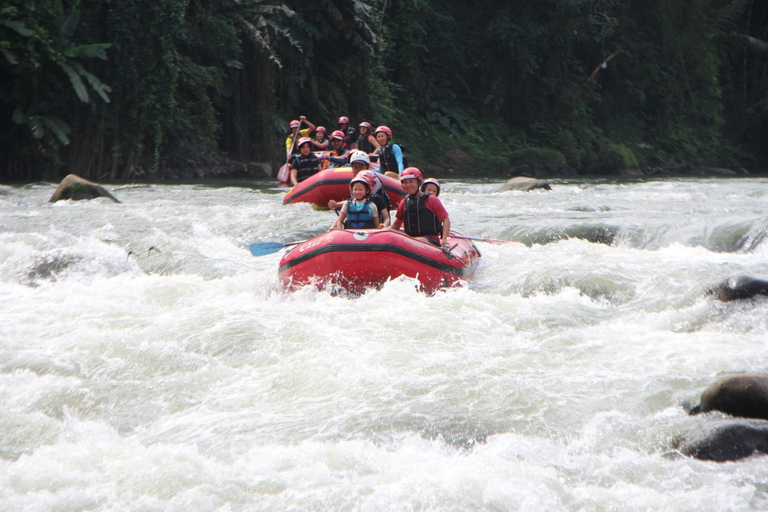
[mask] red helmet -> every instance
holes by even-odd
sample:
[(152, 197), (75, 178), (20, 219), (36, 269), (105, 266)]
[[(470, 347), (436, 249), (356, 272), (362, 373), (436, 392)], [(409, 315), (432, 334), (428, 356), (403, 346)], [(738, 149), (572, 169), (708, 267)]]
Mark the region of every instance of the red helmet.
[(369, 132), (372, 130), (372, 126), (369, 122), (365, 121), (361, 123), (360, 123), (359, 127), (362, 128), (364, 127), (367, 128)]
[(344, 116), (341, 116), (338, 120), (338, 124), (349, 124), (349, 120), (348, 117)]
[(298, 139), (297, 143), (297, 147), (302, 148), (300, 147), (304, 144), (311, 143), (311, 138), (307, 137), (302, 137)]
[(293, 120), (291, 121), (290, 122), (290, 128), (293, 129), (295, 128), (299, 128), (301, 123), (300, 122), (299, 120)]
[(440, 185), (437, 179), (433, 178), (426, 178), (422, 183), (421, 188), (422, 192), (424, 192), (427, 184), (434, 184), (437, 188), (437, 193), (435, 194), (436, 198), (440, 193)]
[(318, 126), (315, 130), (316, 133), (321, 132), (325, 134), (327, 132), (326, 128), (322, 126)]
[(393, 135), (392, 132), (390, 128), (386, 126), (378, 126), (380, 127), (376, 128), (375, 134), (378, 134), (379, 132), (383, 132), (387, 134), (390, 139)]
[(357, 182), (364, 184), (367, 190), (366, 196), (370, 195), (373, 189), (373, 185), (371, 182), (370, 178), (367, 178), (359, 174), (359, 175), (353, 178), (350, 182), (350, 195), (352, 192), (353, 184)]
[(413, 167), (409, 167), (404, 169), (400, 176), (400, 180), (401, 182), (407, 179), (417, 179), (420, 183), (422, 180), (422, 175), (421, 171), (417, 168)]
[(333, 139), (339, 139), (343, 141), (345, 138), (345, 136), (343, 132), (339, 130), (334, 130), (336, 131), (333, 131), (330, 138)]

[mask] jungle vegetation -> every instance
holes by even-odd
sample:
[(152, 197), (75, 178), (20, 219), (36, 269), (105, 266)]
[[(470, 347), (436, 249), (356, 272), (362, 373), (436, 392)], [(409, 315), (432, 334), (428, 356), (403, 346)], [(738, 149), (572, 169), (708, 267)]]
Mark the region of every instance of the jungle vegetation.
[(525, 167), (540, 175), (617, 173), (629, 169), (727, 167), (762, 172), (768, 167), (768, 0), (524, 0), (463, 2), (450, 0), (4, 0), (0, 14), (0, 182), (56, 179), (70, 172), (98, 181), (249, 174), (251, 161), (281, 165), (288, 121), (302, 114), (315, 123), (334, 129), (338, 115), (390, 126), (412, 162), (500, 175)]

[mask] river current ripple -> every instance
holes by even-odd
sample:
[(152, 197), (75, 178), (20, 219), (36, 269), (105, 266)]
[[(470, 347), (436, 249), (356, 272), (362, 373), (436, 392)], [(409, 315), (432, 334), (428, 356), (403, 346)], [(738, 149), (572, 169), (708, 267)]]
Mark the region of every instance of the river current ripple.
[(768, 465), (764, 456), (723, 464), (691, 460), (673, 452), (674, 440), (691, 427), (716, 419), (717, 415), (688, 416), (682, 408), (718, 378), (734, 372), (767, 372), (768, 299), (721, 303), (706, 295), (707, 288), (735, 274), (768, 278), (768, 179), (740, 179), (552, 180), (552, 191), (498, 192), (500, 181), (444, 180), (442, 196), (456, 230), (465, 235), (520, 241), (505, 245), (477, 243), (484, 256), (473, 279), (463, 287), (425, 296), (404, 278), (355, 298), (306, 288), (289, 294), (277, 286), (278, 253), (254, 259), (247, 248), (250, 243), (307, 239), (330, 226), (334, 214), (304, 205), (281, 206), (283, 191), (264, 181), (237, 186), (128, 184), (108, 187), (123, 203), (104, 200), (46, 203), (57, 184), (45, 183), (0, 188), (0, 510), (186, 511), (303, 510), (630, 510), (764, 510), (768, 508)]

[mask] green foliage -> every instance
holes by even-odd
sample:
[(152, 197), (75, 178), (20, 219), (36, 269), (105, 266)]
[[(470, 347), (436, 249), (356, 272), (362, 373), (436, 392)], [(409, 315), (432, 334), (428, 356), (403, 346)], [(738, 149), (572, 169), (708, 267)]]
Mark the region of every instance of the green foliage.
[[(448, 1), (424, 0), (325, 0), (317, 3), (298, 0), (7, 0), (0, 9), (0, 162), (0, 178), (27, 177), (39, 165), (58, 171), (71, 167), (90, 177), (128, 178), (149, 173), (178, 174), (220, 151), (240, 161), (279, 160), (286, 121), (301, 115), (332, 128), (339, 114), (393, 127), (396, 139), (406, 145), (410, 161), (431, 162), (455, 148), (474, 165), (494, 173), (525, 165), (543, 172), (612, 172), (644, 165), (766, 165), (768, 128), (768, 2), (761, 0), (542, 0), (535, 2)], [(647, 147), (636, 155), (630, 148)]]
[(559, 175), (566, 171), (568, 167), (566, 159), (562, 153), (554, 149), (538, 147), (532, 147), (514, 151), (510, 154), (509, 159), (510, 166), (514, 168), (517, 173), (530, 173), (536, 175)]
[(608, 174), (616, 174), (625, 171), (638, 169), (639, 162), (635, 154), (626, 146), (622, 144), (607, 143), (602, 147), (597, 155), (597, 163), (589, 169), (589, 173)]

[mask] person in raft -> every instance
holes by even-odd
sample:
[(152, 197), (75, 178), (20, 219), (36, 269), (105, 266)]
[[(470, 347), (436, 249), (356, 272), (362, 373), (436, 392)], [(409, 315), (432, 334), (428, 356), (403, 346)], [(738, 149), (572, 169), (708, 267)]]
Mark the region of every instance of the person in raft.
[(408, 195), (400, 202), (395, 218), (390, 228), (398, 231), (402, 225), (407, 235), (423, 239), (433, 245), (442, 246), (445, 251), (448, 247), (448, 237), (450, 230), (450, 220), (448, 214), (440, 200), (435, 195), (423, 193), (421, 189), (422, 181), (422, 173), (416, 167), (407, 167), (402, 173), (400, 178), (403, 188)]
[(359, 132), (360, 134), (357, 141), (357, 149), (366, 153), (370, 156), (377, 156), (380, 146), (375, 136), (371, 132), (372, 126), (369, 122), (365, 121), (359, 124)]
[(326, 137), (326, 130), (324, 126), (319, 126), (315, 129), (314, 136), (311, 142), (312, 144), (312, 151), (324, 151), (328, 149), (330, 144), (328, 139)]
[(372, 184), (370, 180), (362, 176), (358, 176), (351, 180), (350, 185), (351, 198), (343, 203), (340, 213), (329, 230), (340, 229), (372, 229), (379, 228), (379, 217), (377, 207), (371, 200)]
[(317, 156), (311, 152), (311, 139), (307, 137), (303, 137), (298, 140), (299, 154), (294, 156), (289, 160), (290, 178), (290, 183), (294, 186), (321, 171), (321, 163)]
[(440, 191), (440, 185), (437, 179), (433, 178), (426, 178), (423, 182), (420, 188), (423, 193), (427, 194), (431, 194), (438, 198)]
[[(299, 153), (298, 144), (294, 146), (294, 137), (298, 136), (299, 138), (308, 137), (311, 132), (315, 129), (315, 125), (308, 121), (305, 116), (300, 116), (300, 120), (292, 120), (289, 125), (290, 129), (289, 134), (285, 142), (286, 150), (286, 160), (290, 160), (291, 156)], [(302, 130), (300, 128), (303, 123), (308, 127)]]
[(350, 150), (356, 149), (356, 144), (358, 137), (357, 132), (354, 127), (349, 126), (349, 120), (347, 116), (341, 116), (338, 120), (338, 130), (344, 134), (344, 143), (343, 145), (345, 149)]
[(334, 168), (346, 166), (349, 160), (349, 151), (343, 147), (344, 139), (344, 135), (341, 131), (337, 130), (331, 134), (331, 150), (327, 157), (324, 157), (328, 162), (327, 168)]
[(390, 128), (386, 126), (379, 126), (375, 132), (375, 137), (380, 146), (379, 151), (379, 168), (378, 172), (397, 179), (404, 169), (404, 162), (402, 150), (400, 146), (392, 142), (393, 135)]
[[(355, 150), (350, 153), (350, 163), (354, 177), (363, 176), (373, 181), (373, 189), (371, 195), (371, 200), (377, 207), (379, 214), (380, 224), (385, 227), (390, 225), (391, 221), (389, 213), (391, 206), (389, 198), (384, 189), (383, 185), (375, 172), (369, 170), (370, 164), (370, 160), (367, 154), (359, 150)], [(341, 203), (332, 199), (328, 203), (328, 209), (340, 209), (343, 203)]]

